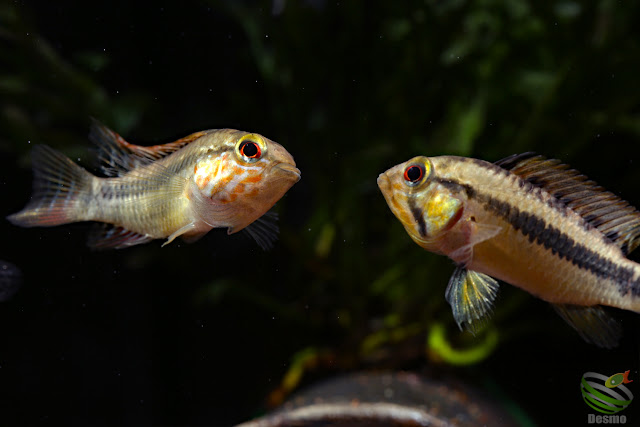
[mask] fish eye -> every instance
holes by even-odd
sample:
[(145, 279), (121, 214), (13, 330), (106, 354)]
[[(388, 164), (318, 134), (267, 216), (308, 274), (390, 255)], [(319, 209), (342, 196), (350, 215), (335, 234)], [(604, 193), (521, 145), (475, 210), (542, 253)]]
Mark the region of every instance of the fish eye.
[(257, 161), (261, 157), (262, 153), (260, 146), (257, 142), (250, 140), (242, 141), (238, 148), (239, 153), (240, 153), (244, 160), (248, 162), (252, 162)]
[(418, 185), (416, 184), (420, 183), (425, 175), (425, 169), (424, 165), (413, 164), (406, 167), (404, 171), (404, 178), (406, 183), (411, 186)]

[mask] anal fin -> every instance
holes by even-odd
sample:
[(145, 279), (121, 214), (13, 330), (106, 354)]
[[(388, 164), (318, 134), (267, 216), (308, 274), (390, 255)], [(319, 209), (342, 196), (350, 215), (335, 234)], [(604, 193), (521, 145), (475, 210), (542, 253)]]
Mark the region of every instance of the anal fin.
[(454, 318), (460, 329), (465, 327), (474, 334), (478, 331), (481, 321), (491, 310), (491, 306), (497, 295), (499, 287), (498, 281), (487, 275), (461, 267), (457, 267), (450, 279), (445, 295), (447, 302), (451, 305)]
[(98, 224), (89, 236), (87, 244), (90, 248), (99, 250), (106, 249), (121, 249), (140, 244), (144, 244), (154, 239), (152, 237), (134, 232), (119, 226), (113, 226), (105, 224)]
[(602, 306), (584, 306), (565, 304), (553, 304), (554, 309), (567, 323), (573, 327), (586, 342), (605, 348), (612, 348), (617, 347), (622, 334), (622, 330), (620, 324), (610, 315), (605, 310)]

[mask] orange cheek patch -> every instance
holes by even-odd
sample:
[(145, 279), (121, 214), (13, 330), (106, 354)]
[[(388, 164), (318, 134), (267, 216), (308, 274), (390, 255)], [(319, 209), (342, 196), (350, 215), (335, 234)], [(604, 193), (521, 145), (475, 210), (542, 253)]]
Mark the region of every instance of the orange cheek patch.
[(252, 183), (256, 183), (261, 181), (262, 177), (261, 175), (254, 175), (256, 176), (252, 176), (245, 179), (244, 182)]
[(232, 177), (233, 176), (221, 176), (225, 168), (225, 156), (223, 155), (220, 159), (216, 159), (199, 163), (194, 168), (194, 179), (196, 183), (201, 190), (204, 190), (210, 186), (215, 182), (220, 182), (216, 186), (228, 184)]
[(237, 184), (234, 190), (234, 193), (240, 194), (244, 192), (245, 190), (245, 185), (241, 183), (239, 184)]
[(214, 167), (212, 172), (214, 176), (217, 176), (220, 170), (221, 162), (219, 161), (217, 162), (215, 162)]
[(207, 187), (210, 181), (210, 176), (204, 176), (196, 182), (199, 188), (203, 189)]
[(227, 177), (223, 177), (219, 179), (218, 183), (218, 187), (222, 188), (226, 187), (229, 183), (231, 181), (232, 177), (228, 176)]
[(201, 189), (205, 188), (209, 183), (211, 176), (211, 175), (204, 173), (198, 173), (199, 171), (202, 172), (200, 168), (199, 168), (197, 164), (194, 168), (194, 175), (195, 181), (198, 187)]

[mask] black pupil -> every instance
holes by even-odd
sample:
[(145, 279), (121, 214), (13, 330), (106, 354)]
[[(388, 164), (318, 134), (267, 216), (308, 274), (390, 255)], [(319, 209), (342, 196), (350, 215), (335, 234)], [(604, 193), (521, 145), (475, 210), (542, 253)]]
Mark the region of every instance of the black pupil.
[(258, 148), (256, 143), (252, 142), (246, 142), (243, 146), (241, 152), (247, 157), (251, 158), (257, 155), (258, 153)]
[(422, 175), (422, 171), (420, 167), (418, 166), (410, 166), (406, 171), (406, 177), (407, 177), (409, 181), (414, 182), (418, 181), (421, 177)]

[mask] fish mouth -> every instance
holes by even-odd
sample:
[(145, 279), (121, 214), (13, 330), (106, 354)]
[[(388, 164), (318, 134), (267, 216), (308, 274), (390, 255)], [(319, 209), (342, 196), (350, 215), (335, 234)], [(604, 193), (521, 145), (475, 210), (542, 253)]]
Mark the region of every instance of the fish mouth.
[(284, 171), (285, 173), (289, 173), (295, 175), (297, 179), (296, 178), (296, 183), (301, 177), (301, 172), (298, 168), (293, 165), (286, 163), (279, 163), (274, 166), (277, 169)]
[(377, 179), (377, 184), (380, 189), (383, 193), (384, 196), (384, 194), (386, 189), (389, 189), (391, 185), (390, 186), (390, 181), (386, 174), (387, 173), (380, 173)]
[(377, 184), (382, 194), (386, 200), (389, 206), (393, 212), (394, 198), (394, 194), (390, 178), (388, 176), (386, 173), (381, 173), (377, 179)]

